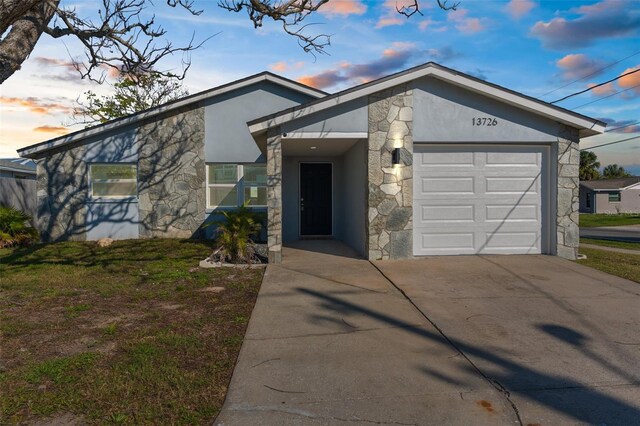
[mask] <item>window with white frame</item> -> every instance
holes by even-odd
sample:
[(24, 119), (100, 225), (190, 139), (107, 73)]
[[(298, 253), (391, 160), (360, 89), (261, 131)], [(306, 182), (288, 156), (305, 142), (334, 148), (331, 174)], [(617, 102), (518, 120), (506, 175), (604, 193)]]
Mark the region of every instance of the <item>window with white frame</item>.
[(267, 185), (266, 164), (255, 163), (251, 164), (231, 164), (213, 163), (207, 165), (207, 208), (228, 207), (236, 207), (246, 204), (252, 207), (262, 207), (266, 206), (267, 193)]
[(99, 198), (127, 198), (137, 196), (137, 168), (136, 164), (116, 163), (109, 164), (91, 164), (89, 170), (91, 196)]

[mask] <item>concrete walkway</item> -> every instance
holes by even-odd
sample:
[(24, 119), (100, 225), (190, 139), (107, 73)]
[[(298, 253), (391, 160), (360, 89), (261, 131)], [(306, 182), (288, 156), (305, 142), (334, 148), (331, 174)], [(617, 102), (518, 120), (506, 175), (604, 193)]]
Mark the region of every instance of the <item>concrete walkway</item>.
[(332, 241), (316, 241), (283, 250), (283, 265), (268, 266), (223, 409), (215, 422), (220, 425), (367, 424), (411, 425), (416, 424), (496, 424), (515, 425), (517, 419), (508, 399), (470, 365), (407, 300), (367, 261), (355, 258), (348, 248)]
[(225, 425), (354, 424), (419, 425), (639, 424), (640, 414), (640, 285), (574, 263), (550, 256), (472, 256), (425, 258), (419, 260), (370, 262), (356, 258), (348, 248), (333, 241), (315, 241), (284, 249), (284, 264), (268, 266), (224, 406), (215, 424)]

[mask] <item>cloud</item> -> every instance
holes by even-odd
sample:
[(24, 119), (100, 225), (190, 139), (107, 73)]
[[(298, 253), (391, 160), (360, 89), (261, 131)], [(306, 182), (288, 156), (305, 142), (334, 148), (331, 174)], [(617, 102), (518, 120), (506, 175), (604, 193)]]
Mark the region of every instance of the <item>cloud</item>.
[[(597, 96), (601, 96), (610, 95), (616, 92), (616, 88), (614, 87), (613, 83), (607, 83), (605, 85), (593, 88), (591, 91), (592, 95)], [(596, 83), (591, 83), (587, 85), (589, 88), (593, 87), (597, 85)]]
[(3, 104), (11, 106), (25, 108), (31, 112), (38, 114), (45, 114), (68, 113), (72, 112), (72, 108), (59, 102), (54, 102), (34, 97), (19, 98), (15, 97), (8, 97), (0, 96), (0, 104)]
[(305, 64), (302, 60), (294, 63), (281, 61), (268, 65), (270, 69), (274, 71), (283, 73), (288, 71), (301, 69)]
[(599, 39), (628, 36), (637, 33), (640, 23), (640, 13), (630, 10), (631, 3), (617, 0), (604, 0), (596, 4), (580, 7), (571, 11), (581, 16), (574, 19), (566, 19), (562, 17), (555, 18), (548, 22), (539, 21), (531, 28), (531, 35), (541, 40), (544, 47), (556, 50), (571, 48), (585, 47), (591, 45)]
[[(635, 73), (621, 78), (617, 81), (619, 86), (623, 89), (632, 89), (631, 91), (635, 92), (636, 94), (640, 95), (640, 72)], [(640, 69), (640, 64), (638, 66), (624, 70), (620, 75), (623, 75), (636, 70)]]
[(46, 133), (51, 133), (59, 135), (63, 135), (68, 133), (70, 131), (65, 127), (58, 126), (42, 125), (44, 126), (35, 127), (32, 131)]
[(599, 118), (599, 120), (604, 121), (609, 129), (617, 129), (609, 132), (613, 133), (636, 133), (640, 132), (640, 124), (632, 124), (639, 120), (622, 120), (618, 121), (614, 119), (610, 118)]
[(329, 17), (338, 16), (361, 15), (365, 13), (368, 7), (359, 0), (332, 0), (324, 4), (318, 9), (318, 12)]
[(589, 58), (584, 54), (568, 54), (556, 62), (556, 64), (562, 71), (561, 77), (565, 80), (571, 80), (580, 79), (591, 74), (595, 75), (599, 74), (606, 65), (605, 63), (599, 60)]
[(472, 17), (468, 17), (469, 10), (465, 9), (459, 9), (454, 11), (449, 11), (447, 16), (447, 20), (455, 23), (455, 27), (460, 31), (466, 34), (471, 34), (476, 33), (482, 31), (486, 29), (486, 20), (482, 20), (478, 18)]
[(511, 0), (506, 7), (506, 11), (513, 19), (517, 20), (521, 19), (524, 15), (528, 14), (537, 4), (531, 0)]
[(425, 18), (427, 19), (422, 20), (418, 25), (419, 30), (422, 31), (429, 30), (435, 32), (442, 32), (447, 30), (447, 27), (444, 25), (440, 25), (441, 23), (437, 21), (435, 21), (429, 18)]
[(348, 82), (354, 84), (361, 84), (381, 77), (387, 75), (404, 68), (411, 59), (420, 52), (414, 48), (413, 43), (399, 42), (395, 42), (391, 47), (384, 50), (380, 58), (372, 61), (360, 64), (353, 64), (346, 62), (342, 62), (336, 67), (326, 70), (314, 75), (307, 75), (299, 77), (298, 81), (304, 84), (321, 89), (331, 87), (341, 83)]
[(483, 80), (487, 80), (487, 70), (476, 68), (475, 70), (471, 70), (466, 72), (468, 74), (479, 79)]

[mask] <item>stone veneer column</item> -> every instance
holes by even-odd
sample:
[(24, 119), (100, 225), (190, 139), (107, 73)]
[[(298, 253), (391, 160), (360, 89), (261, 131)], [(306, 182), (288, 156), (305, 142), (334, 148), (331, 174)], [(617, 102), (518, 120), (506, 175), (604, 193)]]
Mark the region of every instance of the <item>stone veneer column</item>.
[(276, 128), (268, 132), (267, 137), (267, 213), (268, 219), (267, 223), (268, 245), (268, 256), (269, 262), (278, 264), (282, 262), (282, 153), (280, 129)]
[[(411, 258), (413, 249), (412, 234), (412, 218), (413, 184), (412, 180), (413, 142), (412, 134), (413, 124), (413, 116), (412, 89), (407, 85), (402, 85), (370, 96), (368, 111), (368, 202), (367, 235), (368, 256), (369, 260)], [(400, 148), (400, 165), (394, 167), (391, 160), (392, 150), (396, 147)]]
[(565, 126), (560, 132), (558, 139), (557, 197), (557, 255), (567, 259), (574, 260), (577, 256), (579, 241), (579, 173), (580, 154), (578, 145), (579, 139), (578, 130)]

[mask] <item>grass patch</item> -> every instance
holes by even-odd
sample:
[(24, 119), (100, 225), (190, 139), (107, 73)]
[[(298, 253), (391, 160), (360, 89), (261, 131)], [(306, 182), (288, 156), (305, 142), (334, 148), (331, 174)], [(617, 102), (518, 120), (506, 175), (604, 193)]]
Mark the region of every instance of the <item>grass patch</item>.
[(579, 218), (579, 225), (586, 228), (591, 227), (614, 226), (640, 225), (640, 214), (588, 214), (582, 213)]
[[(153, 239), (117, 242), (105, 249), (90, 243), (71, 242), (37, 246), (28, 249), (0, 250), (0, 330), (2, 334), (3, 369), (0, 379), (3, 396), (0, 400), (2, 424), (14, 424), (77, 418), (88, 424), (210, 424), (221, 407), (262, 278), (262, 270), (198, 269), (196, 264), (210, 252), (210, 247), (204, 242)], [(199, 291), (208, 286), (221, 286), (226, 290), (217, 294)]]
[(640, 250), (640, 243), (609, 240), (588, 238), (581, 238), (580, 243), (590, 244), (608, 247), (625, 249), (634, 250)]
[(578, 260), (577, 262), (584, 265), (589, 266), (604, 272), (640, 283), (640, 255), (620, 253), (602, 250), (587, 248), (581, 248), (580, 252), (586, 255), (588, 259), (582, 260)]

